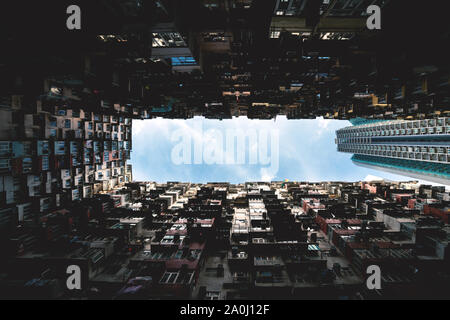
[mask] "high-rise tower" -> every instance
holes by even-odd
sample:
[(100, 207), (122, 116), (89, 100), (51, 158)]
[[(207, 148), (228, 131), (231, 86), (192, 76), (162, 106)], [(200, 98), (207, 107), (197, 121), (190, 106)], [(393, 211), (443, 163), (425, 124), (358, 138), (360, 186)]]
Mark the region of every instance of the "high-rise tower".
[(411, 121), (398, 120), (392, 121), (366, 122), (358, 125), (341, 129), (336, 132), (336, 143), (339, 152), (353, 153), (352, 161), (358, 165), (416, 178), (444, 184), (450, 184), (450, 118), (439, 118), (434, 119)]

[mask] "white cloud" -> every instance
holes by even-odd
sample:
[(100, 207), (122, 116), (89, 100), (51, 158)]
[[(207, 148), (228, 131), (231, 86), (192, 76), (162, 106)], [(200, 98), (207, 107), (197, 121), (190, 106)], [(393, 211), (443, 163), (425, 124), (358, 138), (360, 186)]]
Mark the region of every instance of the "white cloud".
[(385, 179), (372, 175), (368, 174), (370, 175), (367, 175), (365, 179), (363, 181), (369, 182), (374, 181), (381, 181)]
[(274, 180), (275, 179), (275, 175), (273, 174), (269, 168), (261, 168), (260, 171), (260, 176), (261, 176), (260, 180), (265, 182), (269, 182)]

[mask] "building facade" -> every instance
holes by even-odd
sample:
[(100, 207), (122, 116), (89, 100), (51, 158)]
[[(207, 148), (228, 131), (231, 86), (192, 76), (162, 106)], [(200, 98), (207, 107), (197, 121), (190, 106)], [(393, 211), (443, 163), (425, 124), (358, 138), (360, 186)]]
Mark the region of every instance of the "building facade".
[(450, 184), (450, 118), (438, 118), (434, 119), (415, 121), (401, 121), (403, 120), (371, 122), (341, 129), (336, 132), (336, 143), (339, 152), (353, 153), (352, 161), (357, 165), (387, 171), (393, 173), (445, 184)]

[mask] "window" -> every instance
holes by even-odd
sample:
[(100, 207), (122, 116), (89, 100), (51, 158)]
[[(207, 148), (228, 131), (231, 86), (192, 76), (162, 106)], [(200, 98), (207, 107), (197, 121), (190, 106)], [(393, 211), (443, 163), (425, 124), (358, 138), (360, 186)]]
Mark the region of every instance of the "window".
[(161, 279), (160, 283), (163, 284), (170, 284), (174, 283), (178, 276), (178, 272), (166, 272)]
[(27, 173), (31, 172), (33, 167), (33, 163), (32, 158), (23, 158), (22, 163), (23, 173)]
[(185, 273), (179, 273), (178, 278), (177, 276), (176, 283), (179, 284), (190, 284), (193, 278), (194, 272), (187, 272)]
[(72, 189), (72, 200), (79, 200), (80, 198), (79, 194), (79, 190), (78, 189), (74, 189), (73, 191)]
[(194, 58), (192, 57), (173, 57), (171, 58), (172, 64), (172, 66), (180, 66), (191, 65), (195, 65), (197, 64)]
[(77, 154), (78, 152), (78, 143), (76, 142), (71, 142), (70, 145), (70, 150), (71, 154)]
[(49, 170), (49, 160), (48, 156), (43, 156), (42, 159), (42, 165), (41, 169), (44, 171)]
[(54, 145), (55, 149), (55, 154), (58, 155), (64, 155), (65, 153), (65, 142), (63, 141), (55, 141)]
[(11, 143), (9, 142), (0, 142), (0, 156), (6, 156), (10, 154), (11, 152)]
[(219, 300), (220, 294), (220, 292), (216, 291), (209, 291), (206, 293), (205, 300)]
[(48, 155), (49, 153), (49, 145), (48, 141), (38, 141), (38, 156), (44, 155)]
[(186, 47), (186, 44), (183, 38), (179, 33), (175, 32), (167, 32), (163, 33), (153, 33), (152, 47), (154, 48), (173, 47)]
[(0, 159), (0, 170), (10, 170), (11, 166), (11, 160), (9, 159)]
[(280, 32), (278, 31), (272, 31), (271, 34), (271, 38), (279, 38), (280, 36)]
[(204, 43), (205, 42), (226, 42), (226, 38), (224, 33), (212, 32), (208, 32), (210, 33), (204, 33), (202, 34)]

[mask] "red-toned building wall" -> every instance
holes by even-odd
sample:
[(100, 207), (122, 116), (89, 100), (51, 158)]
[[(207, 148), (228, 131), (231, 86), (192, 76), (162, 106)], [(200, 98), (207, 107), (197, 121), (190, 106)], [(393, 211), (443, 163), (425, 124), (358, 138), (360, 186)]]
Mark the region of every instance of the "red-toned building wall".
[(418, 199), (409, 199), (408, 202), (408, 207), (409, 209), (413, 209), (415, 208), (415, 204), (417, 200)]
[(317, 215), (315, 221), (319, 226), (320, 228), (326, 235), (328, 232), (328, 225), (331, 224), (340, 224), (341, 222), (341, 220), (335, 219), (326, 219), (321, 216)]
[(362, 189), (364, 190), (368, 190), (370, 194), (376, 194), (377, 192), (377, 187), (376, 185), (372, 185), (367, 183), (363, 183), (362, 185)]
[(431, 215), (442, 220), (445, 224), (448, 224), (449, 222), (450, 211), (446, 211), (449, 209), (445, 208), (438, 208), (427, 205), (425, 205), (424, 208), (424, 214), (427, 215)]

